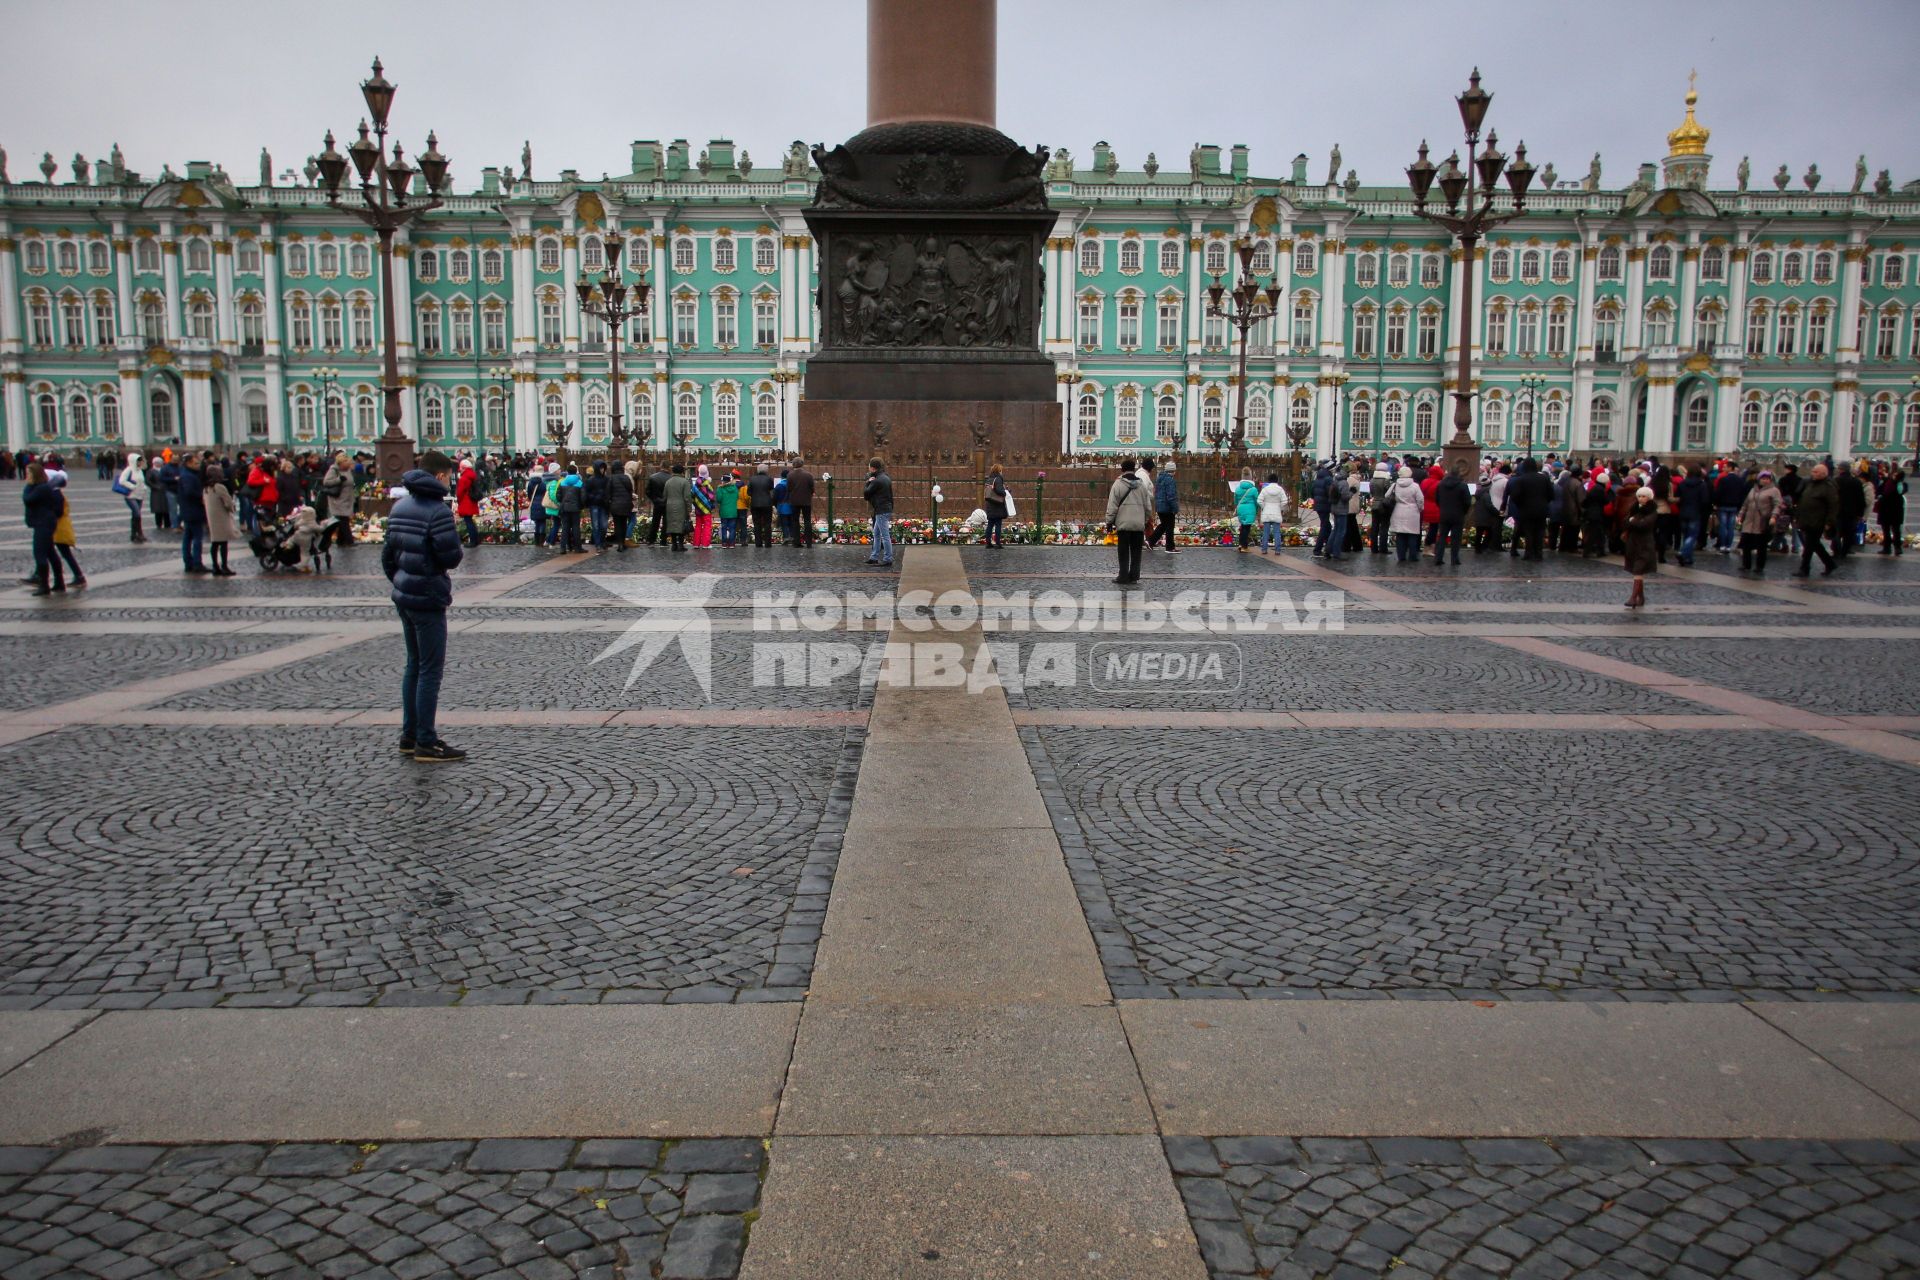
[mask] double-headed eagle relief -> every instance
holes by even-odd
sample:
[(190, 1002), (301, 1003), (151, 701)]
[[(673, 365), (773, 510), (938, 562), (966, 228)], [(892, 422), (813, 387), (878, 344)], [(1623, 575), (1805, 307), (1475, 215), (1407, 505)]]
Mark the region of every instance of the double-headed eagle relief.
[(1028, 247), (1023, 241), (977, 236), (897, 233), (863, 236), (844, 244), (844, 258), (829, 267), (831, 342), (860, 346), (969, 348), (1031, 346), (1033, 336), (1022, 333), (1021, 297)]

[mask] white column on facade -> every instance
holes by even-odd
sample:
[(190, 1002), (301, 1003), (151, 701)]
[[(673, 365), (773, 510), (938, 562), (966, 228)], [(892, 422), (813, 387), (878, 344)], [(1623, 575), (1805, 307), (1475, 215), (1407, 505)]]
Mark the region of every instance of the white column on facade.
[(1643, 347), (1643, 314), (1645, 305), (1646, 263), (1647, 250), (1643, 233), (1637, 233), (1627, 253), (1627, 288), (1623, 321), (1622, 352), (1639, 352)]
[(546, 446), (539, 417), (539, 401), (537, 380), (531, 371), (516, 372), (514, 391), (514, 443), (517, 450), (543, 452)]
[(571, 371), (563, 385), (566, 420), (571, 425), (570, 446), (585, 446), (585, 426), (583, 416), (583, 390), (577, 371)]
[[(115, 219), (112, 225), (112, 243), (114, 254), (116, 283), (117, 325), (119, 334), (125, 335), (137, 333), (137, 316), (134, 306), (132, 287), (131, 240), (127, 237), (125, 220)], [(6, 289), (6, 298), (13, 298), (13, 289), (9, 284)], [(123, 421), (126, 412), (123, 406)]]
[(268, 439), (274, 442), (290, 442), (291, 436), (285, 399), (284, 372), (285, 355), (282, 343), (282, 307), (278, 269), (278, 245), (274, 238), (273, 223), (263, 222), (258, 230), (262, 268), (262, 286), (264, 313), (264, 342), (268, 423)]
[(1457, 368), (1462, 331), (1462, 304), (1465, 292), (1464, 250), (1457, 246), (1449, 250), (1450, 271), (1449, 292), (1446, 310), (1443, 316), (1445, 355), (1445, 365)]
[(1669, 452), (1674, 448), (1674, 421), (1676, 398), (1675, 378), (1671, 376), (1650, 377), (1647, 381), (1647, 406), (1643, 447), (1646, 453), (1657, 455)]
[[(652, 294), (653, 348), (657, 358), (665, 360), (671, 349), (672, 300), (670, 294), (669, 273), (670, 246), (664, 216), (654, 216), (652, 230), (652, 255), (653, 281)], [(664, 440), (656, 424), (655, 441)], [(804, 265), (804, 250), (801, 254), (800, 262)], [(656, 421), (659, 412), (656, 403)]]
[(1723, 373), (1717, 381), (1712, 449), (1723, 456), (1732, 452), (1738, 448), (1739, 405), (1741, 380), (1738, 374)]
[(779, 304), (779, 349), (783, 352), (790, 350), (798, 336), (796, 299), (800, 290), (797, 272), (797, 256), (796, 235), (784, 218), (780, 227), (781, 241), (779, 280), (780, 297)]
[[(523, 219), (512, 226), (511, 236), (512, 254), (512, 300), (509, 321), (511, 349), (516, 355), (535, 351), (537, 338), (538, 310), (534, 295), (533, 276), (532, 241), (527, 222)], [(523, 443), (522, 448), (532, 447)]]
[(204, 447), (212, 444), (212, 409), (211, 376), (208, 370), (200, 368), (182, 370), (184, 409), (181, 434), (182, 442), (187, 446)]
[(781, 418), (781, 430), (780, 449), (788, 451), (797, 451), (802, 387), (799, 374), (795, 371), (783, 385), (780, 392), (786, 403)]
[[(1845, 251), (1841, 275), (1842, 293), (1838, 319), (1839, 330), (1834, 342), (1838, 364), (1857, 366), (1864, 354), (1856, 346), (1862, 308), (1862, 282), (1861, 265), (1867, 250), (1857, 239), (1859, 233), (1855, 233), (1856, 239)], [(1836, 433), (1843, 429), (1836, 425)]]
[(579, 276), (579, 240), (572, 214), (564, 218), (562, 239), (564, 341), (568, 353), (578, 352), (581, 332), (581, 316), (576, 286)]
[[(1583, 235), (1578, 257), (1578, 297), (1576, 317), (1576, 360), (1587, 361), (1593, 359), (1594, 336), (1594, 315), (1596, 295), (1595, 280), (1598, 250), (1595, 233), (1588, 229)], [(1576, 411), (1582, 411), (1580, 405), (1576, 403)]]
[(1070, 452), (1073, 447), (1072, 420), (1073, 390), (1074, 385), (1071, 374), (1064, 372), (1056, 373), (1056, 399), (1060, 412), (1061, 448), (1063, 452)]
[(170, 224), (163, 221), (160, 229), (162, 256), (166, 335), (169, 341), (178, 341), (184, 333), (181, 312), (179, 257), (179, 246)]
[(1733, 246), (1729, 253), (1730, 293), (1726, 332), (1723, 342), (1733, 345), (1743, 362), (1747, 338), (1747, 297), (1748, 293), (1747, 248), (1743, 233), (1741, 242)]
[[(0, 217), (0, 355), (19, 355), (23, 350), (17, 264), (18, 247), (9, 222)], [(9, 431), (13, 424), (13, 415), (9, 411)]]
[[(230, 228), (217, 222), (211, 232), (214, 254), (216, 317), (216, 340), (236, 349), (238, 335), (235, 310), (233, 261)], [(231, 403), (228, 407), (230, 414), (238, 406)]]
[(1335, 458), (1339, 457), (1338, 432), (1335, 416), (1334, 388), (1325, 377), (1316, 380), (1314, 392), (1314, 449), (1316, 458)]
[(816, 244), (810, 235), (802, 234), (798, 253), (797, 264), (802, 287), (796, 299), (796, 305), (803, 352), (809, 348), (816, 338), (817, 320), (815, 302), (818, 295), (817, 284), (818, 265)]
[[(123, 442), (130, 448), (144, 447), (148, 439), (146, 403), (142, 394), (141, 379), (137, 367), (123, 366), (119, 371), (122, 435)], [(12, 409), (9, 405), (9, 421), (13, 419)]]
[(1321, 277), (1323, 284), (1320, 355), (1323, 361), (1340, 360), (1344, 350), (1345, 245), (1337, 236), (1337, 229), (1329, 228), (1328, 239), (1324, 242), (1321, 263)]
[[(1203, 270), (1206, 241), (1201, 218), (1196, 217), (1190, 220), (1190, 232), (1188, 240), (1189, 260), (1189, 285), (1187, 293), (1187, 349), (1190, 356), (1198, 354), (1201, 346), (1205, 307), (1205, 281)], [(1074, 264), (1077, 270), (1077, 251)], [(1069, 324), (1073, 323), (1073, 317), (1069, 317)]]
[[(1471, 358), (1477, 365), (1485, 349), (1487, 317), (1489, 312), (1490, 290), (1487, 261), (1488, 247), (1483, 243), (1475, 247), (1472, 261), (1468, 268), (1473, 272), (1474, 313), (1472, 319)], [(1510, 344), (1512, 336), (1510, 331), (1509, 336)]]
[(1699, 256), (1698, 231), (1690, 231), (1682, 253), (1682, 276), (1677, 331), (1679, 347), (1684, 350), (1691, 349), (1695, 341), (1695, 312), (1699, 281)]
[(1591, 448), (1591, 409), (1593, 394), (1594, 372), (1591, 365), (1584, 363), (1576, 364), (1573, 372), (1572, 393), (1573, 399), (1568, 438), (1571, 450), (1582, 451)]

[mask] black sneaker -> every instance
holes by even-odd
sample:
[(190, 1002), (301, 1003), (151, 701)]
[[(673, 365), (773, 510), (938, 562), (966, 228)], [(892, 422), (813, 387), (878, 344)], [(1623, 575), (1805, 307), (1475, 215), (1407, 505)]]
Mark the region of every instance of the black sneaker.
[(413, 753), (413, 760), (421, 762), (456, 762), (466, 759), (468, 754), (442, 741), (419, 745)]
[(415, 753), (417, 749), (417, 744), (415, 740), (411, 738), (403, 737), (399, 740), (398, 747), (400, 754), (405, 755), (411, 755)]

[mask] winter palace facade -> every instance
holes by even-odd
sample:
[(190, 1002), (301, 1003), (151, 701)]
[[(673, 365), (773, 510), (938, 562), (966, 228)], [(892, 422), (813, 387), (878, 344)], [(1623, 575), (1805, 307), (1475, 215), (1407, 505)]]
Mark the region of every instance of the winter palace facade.
[[(1252, 448), (1286, 450), (1295, 436), (1314, 452), (1431, 449), (1446, 438), (1464, 272), (1474, 272), (1475, 435), (1488, 448), (1854, 456), (1912, 454), (1920, 437), (1920, 187), (1854, 173), (1851, 189), (1820, 188), (1818, 173), (1714, 182), (1691, 95), (1662, 165), (1642, 164), (1628, 186), (1602, 186), (1599, 165), (1539, 192), (1467, 262), (1444, 234), (1417, 217), (1403, 183), (1372, 187), (1299, 157), (1281, 179), (1251, 177), (1246, 148), (1194, 147), (1184, 166), (1125, 171), (1103, 143), (1081, 163), (1057, 152), (1047, 174), (1058, 221), (1047, 249), (1043, 346), (1055, 362), (1065, 448), (1200, 447), (1235, 412), (1237, 354), (1229, 327), (1204, 315), (1204, 286), (1234, 269), (1233, 244), (1251, 240), (1256, 273), (1282, 286), (1281, 307), (1251, 335), (1246, 393)], [(817, 176), (799, 145), (768, 168), (721, 139), (694, 155), (686, 141), (635, 143), (627, 175), (596, 180), (485, 169), (477, 190), (453, 197), (396, 241), (394, 302), (406, 427), (426, 445), (534, 449), (565, 423), (576, 446), (606, 439), (610, 396), (622, 393), (655, 444), (684, 435), (697, 447), (792, 447), (816, 325), (814, 249), (802, 216)], [(0, 408), (10, 446), (367, 442), (380, 432), (381, 305), (377, 243), (297, 173), (245, 186), (204, 162), (149, 180), (129, 171), (115, 158), (0, 184)], [(574, 281), (604, 268), (606, 235), (621, 234), (626, 276), (651, 283), (651, 312), (614, 339), (580, 311)], [(609, 383), (609, 341), (622, 342), (622, 388)]]

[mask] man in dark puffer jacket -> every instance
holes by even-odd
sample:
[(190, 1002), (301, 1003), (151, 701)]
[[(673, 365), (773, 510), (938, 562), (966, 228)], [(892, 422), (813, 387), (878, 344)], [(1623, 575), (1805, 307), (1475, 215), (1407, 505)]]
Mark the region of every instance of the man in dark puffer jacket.
[(403, 720), (400, 751), (421, 762), (459, 761), (467, 755), (437, 737), (435, 719), (447, 644), (446, 613), (452, 594), (448, 571), (462, 561), (463, 551), (455, 521), (446, 501), (454, 466), (446, 455), (430, 450), (419, 459), (419, 467), (401, 477), (408, 495), (396, 501), (387, 520), (382, 562), (405, 635), (407, 658), (402, 684)]

